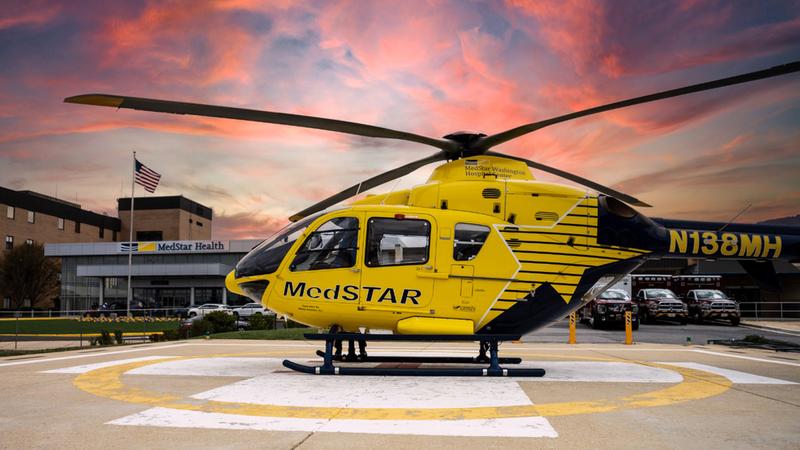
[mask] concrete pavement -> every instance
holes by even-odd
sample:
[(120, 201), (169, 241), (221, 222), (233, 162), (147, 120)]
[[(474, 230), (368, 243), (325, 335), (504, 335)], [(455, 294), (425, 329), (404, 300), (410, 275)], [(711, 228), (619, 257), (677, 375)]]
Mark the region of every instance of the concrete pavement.
[[(677, 448), (795, 448), (800, 438), (800, 356), (755, 350), (735, 350), (712, 346), (586, 344), (571, 346), (560, 344), (506, 343), (501, 350), (504, 356), (523, 356), (525, 366), (546, 368), (548, 374), (542, 379), (335, 377), (303, 375), (285, 370), (279, 363), (285, 356), (301, 362), (314, 360), (315, 345), (304, 341), (266, 342), (214, 340), (86, 350), (36, 356), (31, 359), (0, 358), (2, 409), (0, 413), (0, 431), (4, 448), (134, 448), (151, 447), (189, 448), (206, 447), (239, 448), (483, 448), (487, 447), (556, 448)], [(368, 348), (371, 354), (472, 354), (474, 346), (457, 344), (375, 343)]]

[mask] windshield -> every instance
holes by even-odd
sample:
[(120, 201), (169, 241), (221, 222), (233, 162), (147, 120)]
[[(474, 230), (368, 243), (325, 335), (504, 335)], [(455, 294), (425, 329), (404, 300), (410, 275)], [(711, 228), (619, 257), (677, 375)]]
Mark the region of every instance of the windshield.
[(677, 298), (673, 292), (667, 289), (648, 289), (646, 292), (648, 298), (664, 298), (675, 299)]
[(311, 222), (318, 218), (323, 213), (319, 213), (303, 219), (287, 227), (272, 238), (264, 241), (242, 258), (236, 266), (236, 278), (241, 277), (268, 274), (275, 272), (283, 259), (294, 243), (302, 234)]
[(697, 298), (702, 299), (727, 299), (725, 294), (718, 290), (696, 290), (695, 293)]
[(622, 300), (627, 300), (629, 299), (628, 295), (624, 292), (619, 290), (614, 289), (610, 289), (600, 294), (599, 298), (603, 299)]

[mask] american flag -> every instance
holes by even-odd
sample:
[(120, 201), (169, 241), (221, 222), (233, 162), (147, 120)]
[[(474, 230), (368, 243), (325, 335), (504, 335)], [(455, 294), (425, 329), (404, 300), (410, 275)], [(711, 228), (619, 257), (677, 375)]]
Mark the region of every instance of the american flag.
[(143, 164), (137, 160), (135, 160), (135, 182), (144, 187), (147, 192), (154, 193), (158, 185), (161, 175)]

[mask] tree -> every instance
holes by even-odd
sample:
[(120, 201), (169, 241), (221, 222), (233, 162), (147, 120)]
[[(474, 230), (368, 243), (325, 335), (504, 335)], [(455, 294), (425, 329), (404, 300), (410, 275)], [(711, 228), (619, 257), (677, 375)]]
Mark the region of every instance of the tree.
[(7, 251), (0, 261), (0, 292), (2, 296), (10, 298), (12, 309), (18, 309), (24, 306), (25, 301), (30, 300), (31, 307), (44, 307), (51, 306), (53, 297), (58, 296), (60, 288), (59, 281), (60, 268), (58, 263), (51, 259), (44, 256), (43, 246), (36, 244), (24, 244)]

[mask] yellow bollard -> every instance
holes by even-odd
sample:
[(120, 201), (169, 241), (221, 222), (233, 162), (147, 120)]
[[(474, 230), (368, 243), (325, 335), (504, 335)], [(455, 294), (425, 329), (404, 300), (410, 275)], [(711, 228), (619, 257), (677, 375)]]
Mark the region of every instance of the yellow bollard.
[(576, 344), (576, 313), (574, 312), (569, 314), (569, 337), (568, 344)]
[(628, 310), (625, 313), (625, 345), (632, 345), (633, 341), (632, 336), (632, 311)]

